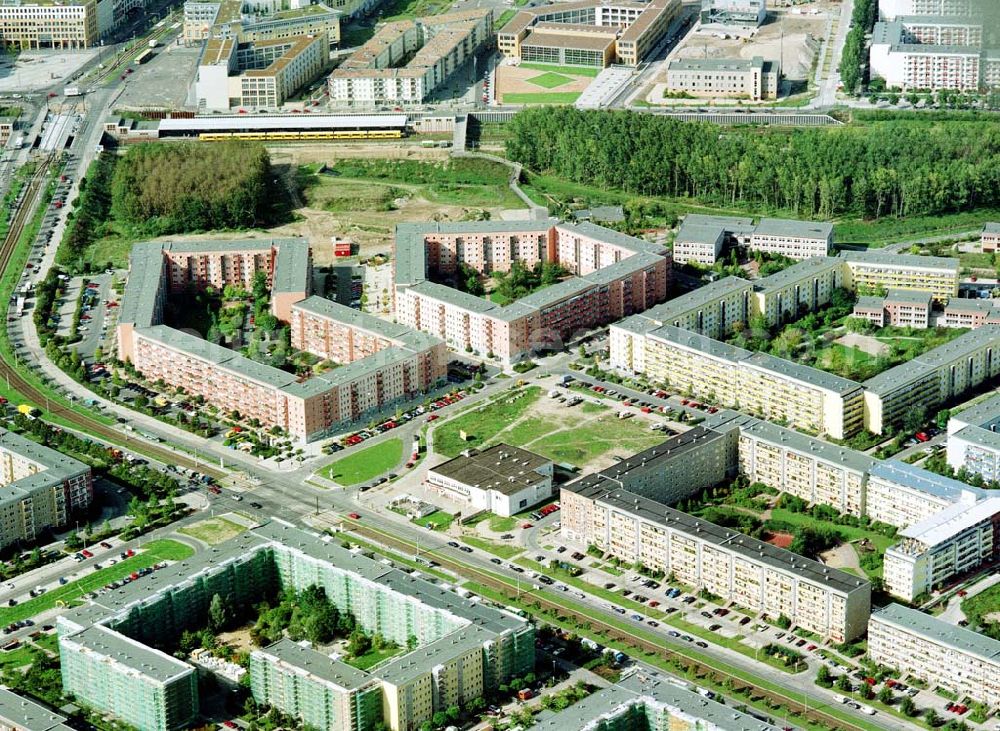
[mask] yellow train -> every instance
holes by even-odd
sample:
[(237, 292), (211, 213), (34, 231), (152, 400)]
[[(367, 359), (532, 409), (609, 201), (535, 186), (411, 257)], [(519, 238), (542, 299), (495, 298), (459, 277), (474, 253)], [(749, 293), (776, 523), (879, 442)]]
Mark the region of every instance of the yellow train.
[(323, 140), (380, 139), (398, 139), (404, 136), (402, 130), (348, 130), (326, 131), (272, 131), (250, 132), (216, 132), (199, 134), (199, 139), (205, 141), (214, 141), (234, 139), (272, 141)]

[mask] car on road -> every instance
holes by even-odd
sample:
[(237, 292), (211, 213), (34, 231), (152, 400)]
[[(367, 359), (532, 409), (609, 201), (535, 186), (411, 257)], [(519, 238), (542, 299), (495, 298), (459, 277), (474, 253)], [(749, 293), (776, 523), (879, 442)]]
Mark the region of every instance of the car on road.
[(262, 509), (263, 507), (264, 506), (260, 503), (255, 501), (249, 503), (252, 508), (257, 509)]
[(455, 548), (459, 548), (459, 544), (454, 541), (450, 541), (446, 544), (450, 547)]
[(468, 546), (460, 546), (459, 549), (460, 550), (467, 553), (471, 553), (473, 552), (473, 548)]
[(496, 557), (490, 559), (491, 563), (493, 563), (497, 565), (501, 565), (502, 564), (502, 560)]
[(348, 514), (348, 517), (353, 520), (358, 520), (361, 518), (360, 514), (356, 513), (357, 512), (353, 512)]
[(84, 558), (91, 558), (95, 555), (93, 553), (86, 549), (84, 549), (80, 551), (80, 553)]
[(103, 541), (99, 545), (103, 548), (108, 549), (112, 548), (112, 546), (109, 542), (105, 541)]

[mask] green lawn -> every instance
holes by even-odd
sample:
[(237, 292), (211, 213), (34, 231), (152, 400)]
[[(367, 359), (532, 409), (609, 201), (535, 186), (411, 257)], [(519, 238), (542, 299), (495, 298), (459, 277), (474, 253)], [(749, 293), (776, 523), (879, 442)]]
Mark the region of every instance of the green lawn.
[(493, 554), (504, 559), (511, 559), (522, 553), (524, 549), (520, 547), (486, 539), (475, 536), (464, 536), (460, 539), (468, 545)]
[(56, 654), (58, 653), (58, 636), (55, 632), (51, 634), (44, 634), (39, 638), (32, 640), (33, 644), (43, 649)]
[[(508, 391), (484, 405), (471, 410), (438, 426), (433, 433), (434, 451), (448, 457), (454, 457), (467, 448), (479, 447), (491, 438), (505, 426), (520, 418), (541, 397), (541, 390), (538, 386)], [(459, 434), (464, 431), (469, 439), (463, 441)]]
[(246, 531), (246, 527), (222, 517), (212, 517), (179, 529), (178, 533), (190, 536), (210, 545), (216, 545), (232, 538)]
[[(961, 604), (961, 608), (970, 624), (970, 628), (984, 625), (984, 616), (1000, 612), (1000, 585), (995, 585), (974, 596), (964, 599)], [(995, 637), (1000, 636), (1000, 622), (985, 622), (985, 624), (995, 630), (990, 635)]]
[(435, 530), (447, 530), (450, 526), (454, 519), (453, 515), (444, 511), (439, 510), (426, 516), (413, 520), (415, 524), (425, 527), (429, 525), (434, 527)]
[(558, 462), (566, 462), (582, 467), (597, 458), (617, 449), (624, 449), (632, 454), (656, 445), (664, 441), (662, 434), (648, 430), (646, 422), (634, 419), (620, 420), (616, 415), (608, 414), (581, 425), (579, 429), (552, 434), (531, 443), (529, 449)]
[(44, 656), (40, 650), (29, 645), (22, 645), (14, 650), (8, 652), (4, 651), (0, 651), (0, 669), (6, 670), (23, 667), (31, 664), (37, 659)]
[(974, 211), (930, 216), (913, 216), (902, 218), (887, 217), (874, 221), (849, 220), (835, 223), (834, 230), (835, 240), (840, 243), (862, 243), (872, 247), (881, 247), (887, 244), (927, 237), (944, 236), (978, 230), (984, 223), (999, 220), (1000, 210), (992, 209), (978, 209)]
[(545, 72), (537, 76), (527, 79), (528, 82), (547, 89), (553, 89), (568, 83), (572, 83), (573, 79), (567, 76), (558, 73), (550, 72)]
[(515, 528), (518, 523), (518, 518), (514, 516), (507, 517), (491, 514), (489, 518), (490, 524), (489, 526), (491, 531), (502, 533), (507, 532)]
[(572, 76), (591, 77), (595, 77), (600, 73), (601, 69), (590, 67), (564, 66), (555, 64), (525, 63), (521, 62), (520, 67), (539, 71), (555, 73)]
[(195, 552), (189, 546), (172, 540), (155, 540), (144, 546), (137, 555), (95, 572), (83, 578), (50, 591), (40, 596), (13, 607), (0, 607), (0, 625), (30, 618), (61, 603), (69, 606), (82, 596), (107, 584), (120, 579), (142, 568), (146, 568), (162, 561), (179, 561), (190, 557)]
[(389, 471), (397, 465), (402, 457), (403, 444), (401, 439), (394, 438), (360, 450), (321, 469), (319, 475), (344, 486), (352, 486), (372, 479)]
[(771, 518), (797, 526), (811, 526), (828, 527), (836, 530), (849, 541), (854, 541), (866, 538), (872, 542), (878, 551), (882, 553), (891, 546), (898, 542), (898, 538), (892, 538), (863, 528), (836, 524), (830, 522), (819, 520), (807, 514), (794, 512), (781, 508), (776, 508), (771, 511)]
[(372, 649), (363, 655), (355, 657), (346, 656), (341, 659), (347, 664), (362, 670), (366, 670), (389, 658), (402, 653), (405, 648), (395, 647), (391, 647), (381, 650)]
[(541, 104), (566, 105), (574, 103), (579, 97), (582, 92), (545, 92), (543, 93), (507, 93), (503, 94), (503, 103), (508, 104), (526, 105)]

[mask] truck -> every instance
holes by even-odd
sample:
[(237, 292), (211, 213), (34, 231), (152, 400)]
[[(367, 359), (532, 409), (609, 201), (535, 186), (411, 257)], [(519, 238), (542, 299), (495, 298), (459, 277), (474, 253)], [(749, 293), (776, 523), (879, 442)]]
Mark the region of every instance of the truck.
[(148, 48), (152, 49), (157, 47), (158, 45), (158, 40), (156, 39), (150, 39), (148, 42)]
[(12, 148), (15, 150), (19, 150), (23, 148), (24, 142), (24, 135), (18, 135), (13, 142)]
[(79, 86), (67, 86), (64, 90), (64, 96), (69, 97), (73, 97), (82, 95), (82, 92)]
[(348, 241), (335, 241), (334, 246), (334, 257), (348, 257), (352, 256), (352, 244)]

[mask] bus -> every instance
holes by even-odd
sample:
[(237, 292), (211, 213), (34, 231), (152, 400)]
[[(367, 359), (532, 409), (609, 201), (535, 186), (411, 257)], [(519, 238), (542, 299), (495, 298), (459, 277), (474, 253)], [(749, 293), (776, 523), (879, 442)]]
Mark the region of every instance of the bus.
[(135, 65), (140, 65), (144, 64), (150, 60), (153, 56), (153, 48), (147, 48), (134, 59)]

